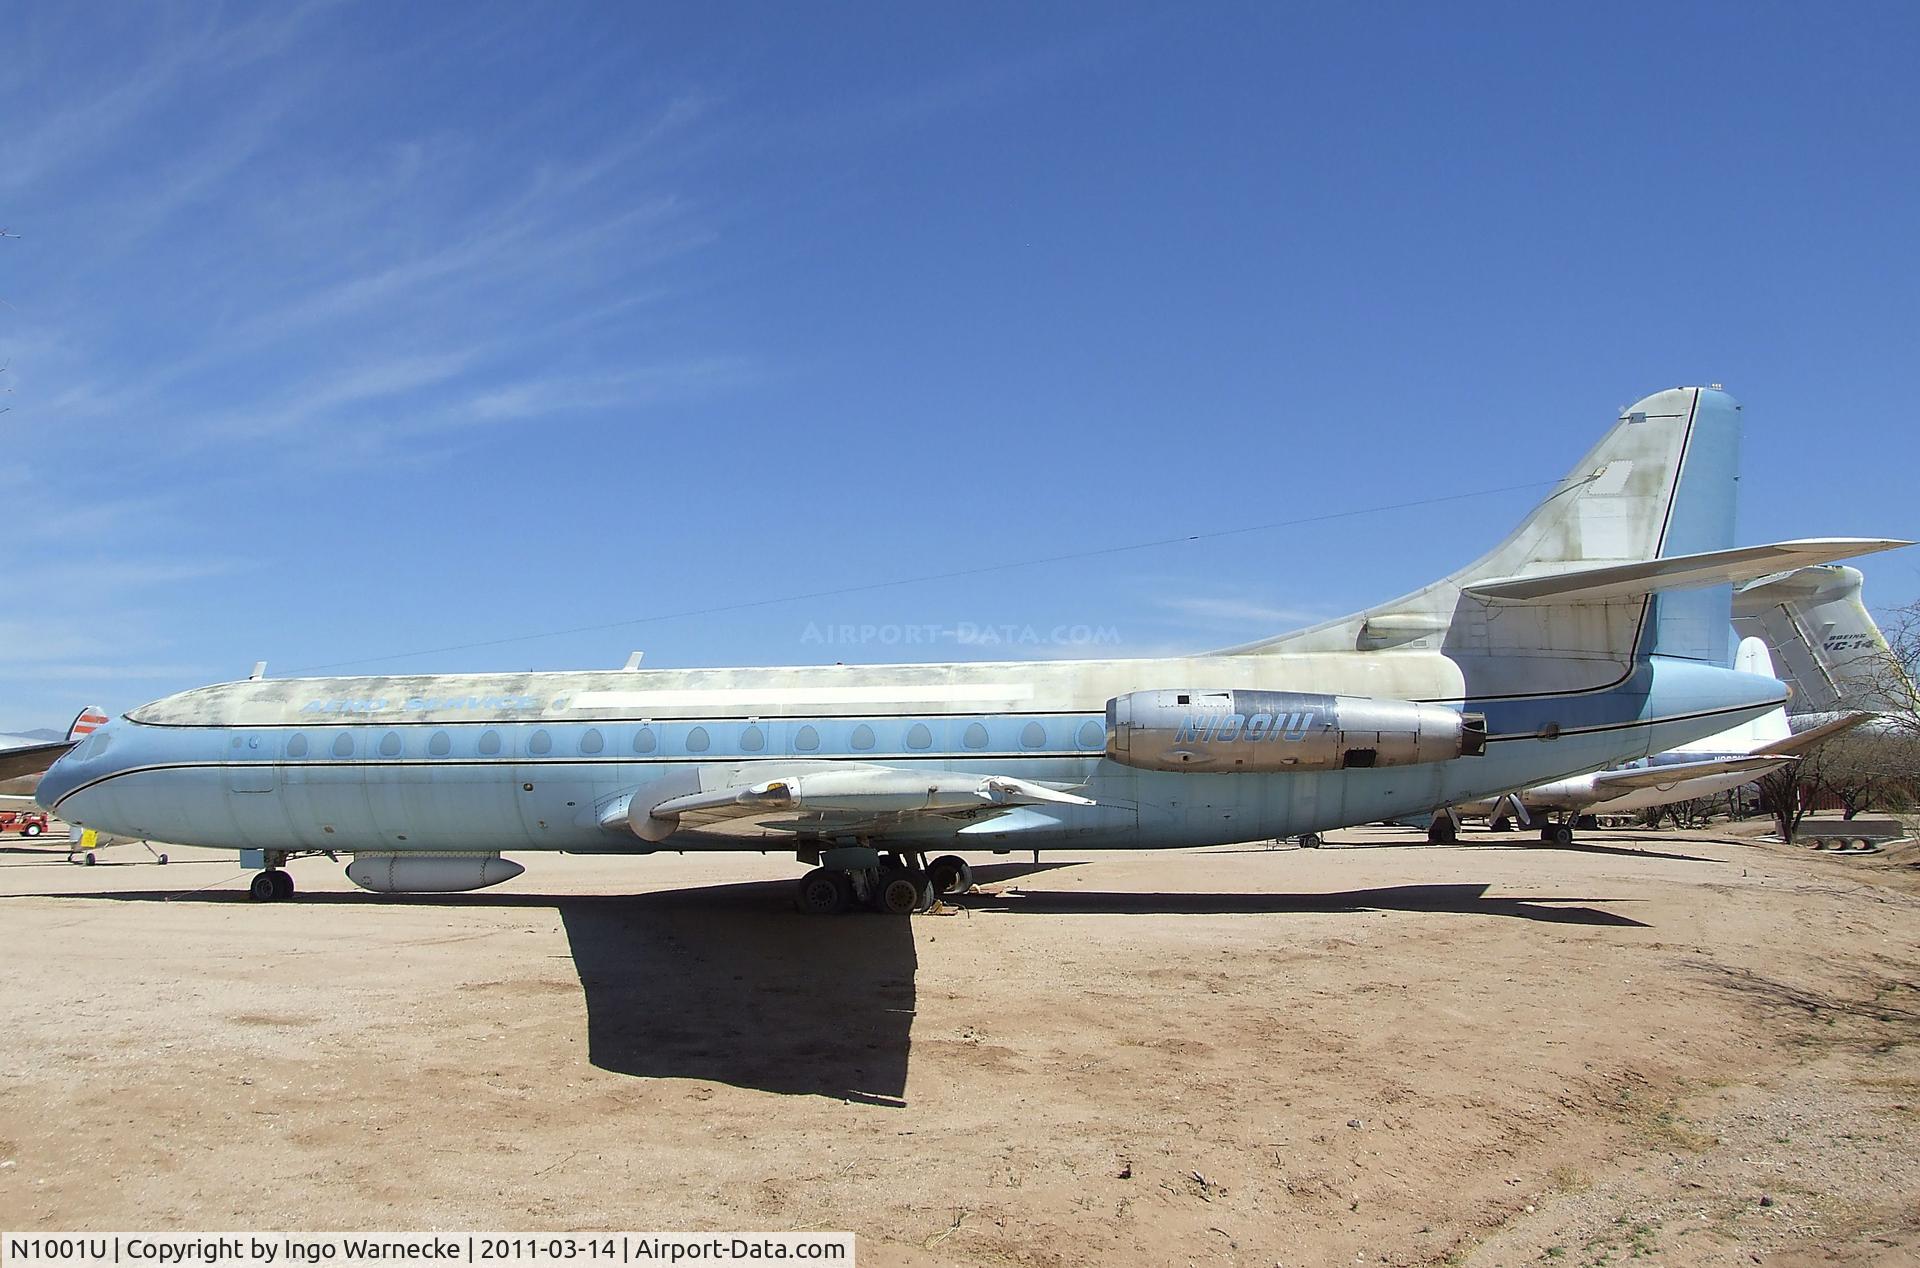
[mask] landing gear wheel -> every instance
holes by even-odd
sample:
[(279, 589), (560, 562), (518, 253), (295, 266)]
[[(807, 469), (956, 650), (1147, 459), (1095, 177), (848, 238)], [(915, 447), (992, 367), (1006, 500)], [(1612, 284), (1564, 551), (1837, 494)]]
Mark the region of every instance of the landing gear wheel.
[(842, 913), (848, 909), (853, 897), (852, 881), (843, 870), (824, 868), (815, 868), (800, 879), (797, 886), (795, 901), (798, 910), (808, 915), (829, 915)]
[(1489, 830), (1498, 833), (1504, 833), (1513, 831), (1515, 826), (1513, 820), (1505, 816), (1500, 816), (1492, 820), (1489, 824)]
[(1457, 842), (1457, 830), (1450, 816), (1442, 813), (1433, 817), (1427, 830), (1427, 840), (1429, 844), (1453, 844)]
[(249, 885), (249, 895), (252, 900), (264, 902), (276, 901), (281, 897), (279, 887), (275, 880), (276, 873), (272, 871), (261, 871), (252, 878)]
[(96, 865), (97, 861), (95, 854), (91, 852), (85, 854), (83, 862), (85, 866), (91, 867)]
[(969, 893), (975, 884), (971, 866), (959, 856), (949, 855), (936, 858), (926, 872), (936, 897)]
[(930, 908), (933, 900), (932, 888), (924, 875), (900, 870), (888, 869), (883, 872), (875, 891), (875, 907), (884, 914), (904, 916)]
[(157, 856), (157, 865), (166, 865), (169, 861), (168, 855), (166, 853), (162, 853)]
[(1574, 840), (1573, 828), (1569, 825), (1562, 824), (1544, 826), (1541, 830), (1541, 838), (1543, 842), (1557, 846), (1570, 846)]
[(1317, 833), (1306, 833), (1298, 837), (1298, 844), (1300, 848), (1309, 849), (1318, 849), (1323, 847), (1324, 843), (1323, 838)]
[(276, 890), (276, 899), (281, 900), (291, 899), (295, 892), (295, 884), (291, 875), (283, 870), (271, 869), (267, 874), (273, 877)]

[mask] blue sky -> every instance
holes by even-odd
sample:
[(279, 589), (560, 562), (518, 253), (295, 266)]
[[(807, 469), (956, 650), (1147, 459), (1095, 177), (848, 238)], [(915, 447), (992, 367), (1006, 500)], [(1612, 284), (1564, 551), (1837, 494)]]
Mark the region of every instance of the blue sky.
[[(81, 702), (121, 708), (249, 669), (429, 670), (617, 665), (636, 647), (656, 666), (1194, 650), (1236, 642), (1390, 597), (1480, 553), (1582, 453), (1624, 403), (1674, 383), (1724, 382), (1747, 406), (1741, 537), (1919, 535), (1911, 374), (1920, 352), (1918, 18), (1912, 6), (1297, 6), (122, 5), (11, 5), (0, 81), (0, 269), (9, 610), (0, 619), (0, 731), (63, 723)], [(1920, 595), (1920, 550), (1866, 561), (1870, 604)], [(1137, 551), (1108, 547), (1330, 515), (1342, 517)], [(908, 584), (871, 584), (1063, 555), (1075, 559)], [(1494, 487), (1508, 490), (1423, 508), (1346, 513)]]

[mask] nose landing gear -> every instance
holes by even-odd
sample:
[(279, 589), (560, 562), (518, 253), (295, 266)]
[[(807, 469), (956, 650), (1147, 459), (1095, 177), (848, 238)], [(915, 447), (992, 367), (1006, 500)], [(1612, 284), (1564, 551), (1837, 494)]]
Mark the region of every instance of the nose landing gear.
[(277, 868), (270, 868), (256, 874), (249, 885), (249, 896), (256, 901), (281, 901), (291, 898), (295, 891), (295, 884), (290, 874)]

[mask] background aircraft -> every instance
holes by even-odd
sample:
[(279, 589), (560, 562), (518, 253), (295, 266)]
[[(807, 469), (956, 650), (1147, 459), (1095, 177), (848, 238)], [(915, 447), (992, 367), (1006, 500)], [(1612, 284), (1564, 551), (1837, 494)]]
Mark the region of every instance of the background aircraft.
[(1763, 639), (1793, 692), (1789, 714), (1796, 729), (1819, 726), (1837, 711), (1866, 710), (1883, 716), (1865, 729), (1870, 733), (1920, 735), (1920, 694), (1862, 600), (1863, 575), (1851, 566), (1810, 566), (1747, 583), (1736, 590), (1733, 608), (1734, 625), (1743, 636)]
[(63, 740), (49, 740), (28, 736), (0, 735), (0, 800), (30, 801), (41, 776), (60, 757), (109, 721), (105, 712), (97, 706), (87, 706), (76, 716)]
[[(1820, 743), (1868, 720), (1865, 712), (1841, 713), (1795, 734), (1784, 705), (1759, 718), (1653, 756), (1597, 772), (1569, 777), (1468, 805), (1434, 816), (1428, 839), (1437, 843), (1454, 840), (1460, 814), (1485, 815), (1497, 831), (1514, 821), (1527, 828), (1539, 817), (1541, 840), (1571, 845), (1578, 819), (1599, 812), (1626, 813), (1707, 797), (1740, 787), (1798, 757)], [(1736, 655), (1735, 668), (1758, 675), (1774, 676), (1764, 641), (1745, 637)]]
[(1476, 563), (1400, 599), (1307, 629), (1209, 655), (1153, 659), (247, 680), (192, 690), (137, 709), (65, 755), (41, 784), (40, 799), (72, 823), (120, 835), (239, 849), (260, 871), (250, 891), (263, 900), (292, 894), (282, 863), (295, 852), (353, 852), (348, 877), (374, 891), (476, 889), (520, 873), (502, 849), (643, 853), (656, 849), (788, 849), (815, 867), (798, 886), (804, 911), (841, 911), (857, 899), (904, 915), (970, 878), (958, 854), (925, 861), (931, 851), (1194, 846), (1290, 835), (1415, 813), (1646, 756), (1769, 712), (1786, 698), (1779, 682), (1727, 668), (1732, 582), (1907, 543), (1835, 538), (1736, 548), (1731, 545), (1741, 407), (1719, 389), (1682, 387), (1636, 402), (1513, 533)]

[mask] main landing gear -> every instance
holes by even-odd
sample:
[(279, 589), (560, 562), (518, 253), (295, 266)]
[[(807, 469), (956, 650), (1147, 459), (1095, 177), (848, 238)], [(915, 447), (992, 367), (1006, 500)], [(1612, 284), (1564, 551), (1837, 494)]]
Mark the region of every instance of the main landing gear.
[(295, 884), (290, 874), (276, 867), (256, 873), (249, 886), (249, 896), (256, 901), (282, 901), (292, 897), (295, 891)]
[(824, 915), (844, 913), (859, 904), (889, 915), (908, 915), (929, 910), (941, 896), (965, 893), (974, 886), (971, 865), (957, 856), (942, 856), (927, 864), (924, 855), (879, 854), (871, 849), (847, 848), (824, 851), (823, 864), (802, 877), (796, 888), (796, 907), (805, 914)]
[(1571, 846), (1575, 841), (1574, 828), (1571, 823), (1558, 823), (1546, 822), (1540, 826), (1540, 839), (1542, 843), (1558, 846)]
[(292, 897), (295, 891), (294, 879), (283, 868), (291, 856), (288, 850), (250, 850), (241, 852), (242, 867), (255, 867), (265, 869), (256, 873), (249, 885), (249, 897), (255, 901), (283, 901)]

